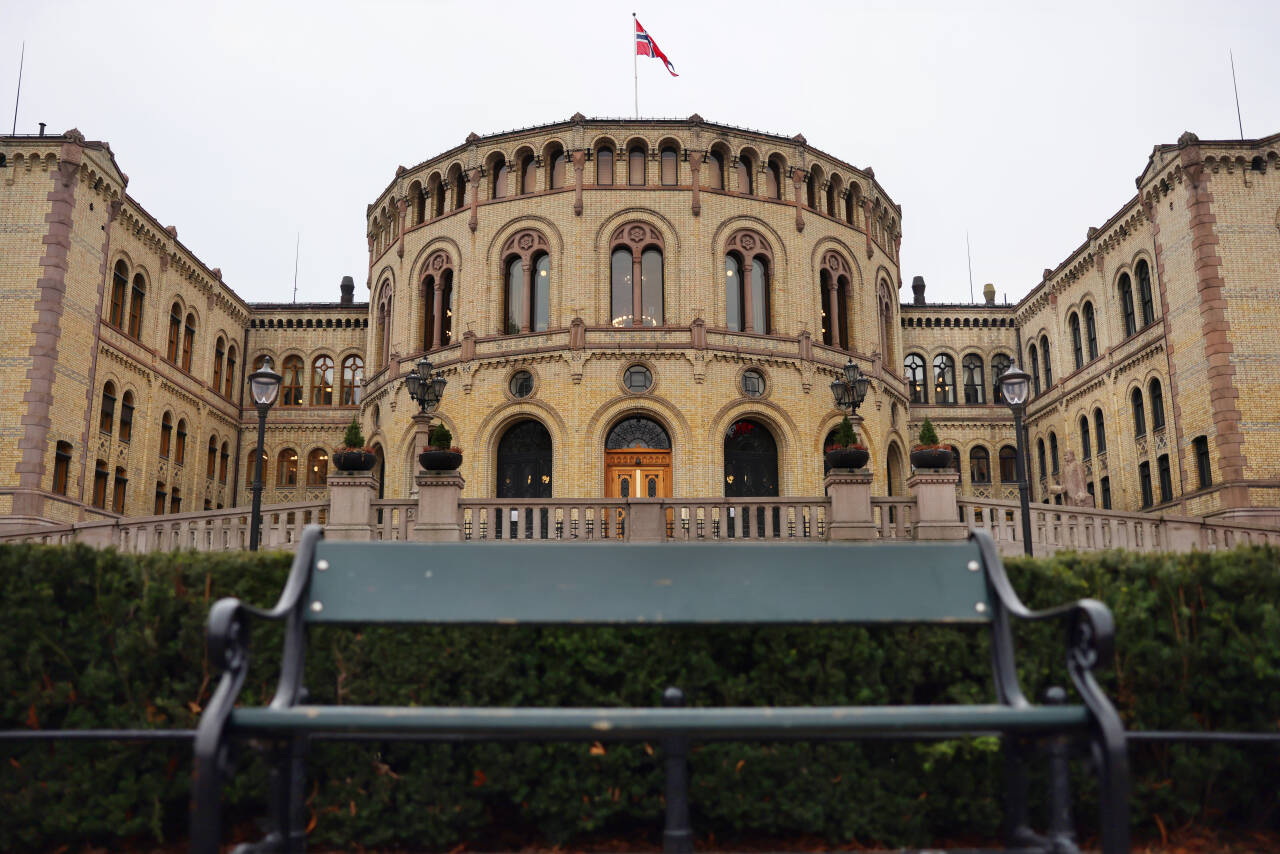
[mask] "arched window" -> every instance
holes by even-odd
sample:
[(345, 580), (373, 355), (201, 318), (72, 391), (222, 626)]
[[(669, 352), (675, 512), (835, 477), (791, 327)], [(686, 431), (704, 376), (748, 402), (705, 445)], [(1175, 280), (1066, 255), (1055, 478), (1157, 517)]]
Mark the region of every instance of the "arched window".
[(101, 432), (110, 434), (114, 428), (114, 416), (116, 400), (116, 390), (114, 384), (109, 381), (103, 387), (101, 399), (100, 420), (99, 428)]
[(466, 204), (466, 185), (467, 181), (465, 173), (459, 168), (455, 168), (450, 177), (450, 181), (453, 192), (453, 209), (456, 210), (462, 209)]
[(497, 446), (496, 491), (498, 498), (550, 498), (552, 494), (552, 469), (553, 453), (551, 437), (543, 424), (535, 420), (523, 420), (516, 423), (504, 432)]
[(256, 481), (257, 474), (255, 462), (259, 459), (261, 460), (261, 475), (262, 481), (265, 485), (268, 479), (268, 459), (265, 451), (260, 454), (256, 449), (249, 451), (246, 469), (245, 482), (247, 486), (252, 486)]
[(505, 334), (518, 334), (524, 321), (524, 299), (525, 295), (524, 272), (525, 261), (518, 257), (513, 257), (508, 260), (506, 267), (506, 287)]
[(817, 178), (811, 170), (804, 178), (805, 190), (805, 206), (813, 210), (817, 209)]
[(380, 368), (387, 364), (390, 353), (390, 347), (393, 295), (389, 281), (384, 280), (380, 291), (374, 340), (377, 359), (376, 365)]
[(1132, 285), (1128, 273), (1120, 275), (1119, 284), (1119, 293), (1124, 321), (1125, 337), (1133, 335), (1136, 331), (1135, 306)]
[(738, 193), (746, 195), (754, 195), (753, 174), (753, 165), (750, 156), (744, 153), (739, 158), (736, 171), (736, 189)]
[(545, 331), (549, 326), (550, 276), (549, 243), (541, 233), (533, 230), (523, 230), (508, 238), (500, 255), (504, 258), (505, 285), (504, 290), (503, 334), (513, 334), (532, 331)]
[(491, 170), (492, 178), (490, 186), (490, 197), (493, 199), (503, 198), (506, 194), (508, 181), (509, 171), (505, 158), (499, 155), (494, 162)]
[(1045, 387), (1046, 391), (1052, 387), (1053, 381), (1049, 343), (1046, 335), (1042, 335), (1040, 341)]
[(845, 193), (845, 220), (851, 226), (856, 226), (856, 213), (858, 205), (858, 196), (855, 192), (853, 184)]
[(725, 256), (725, 282), (727, 327), (732, 331), (741, 331), (743, 324), (743, 284), (745, 280), (741, 260), (737, 253), (731, 253)]
[(1044, 438), (1037, 439), (1037, 459), (1039, 467), (1038, 471), (1041, 478), (1045, 478), (1048, 473), (1046, 462), (1046, 452)]
[(628, 152), (628, 184), (632, 186), (643, 186), (645, 182), (645, 148), (639, 144), (633, 144)]
[(759, 422), (747, 418), (732, 423), (724, 439), (724, 488), (726, 497), (757, 497), (778, 495), (778, 466), (776, 441), (768, 429)]
[(170, 453), (172, 438), (172, 415), (167, 411), (162, 414), (162, 422), (159, 452), (161, 457), (166, 459), (170, 457)]
[(782, 200), (782, 182), (781, 167), (779, 161), (775, 158), (770, 158), (767, 164), (766, 173), (766, 195), (768, 198)]
[(1079, 420), (1080, 437), (1082, 450), (1082, 459), (1088, 460), (1092, 457), (1091, 448), (1090, 426), (1087, 417), (1082, 415)]
[(739, 231), (732, 235), (726, 245), (726, 318), (728, 328), (733, 331), (768, 333), (771, 323), (769, 269), (772, 258), (770, 247), (755, 232)]
[(172, 306), (169, 321), (169, 326), (166, 355), (166, 359), (172, 363), (176, 364), (178, 360), (182, 321), (181, 308), (179, 304), (175, 302)]
[(674, 147), (666, 146), (661, 151), (661, 183), (665, 186), (675, 186), (678, 182), (678, 154)]
[(92, 495), (92, 505), (97, 508), (106, 509), (107, 488), (109, 473), (106, 462), (99, 458), (95, 463), (94, 481)]
[(134, 399), (132, 391), (126, 391), (123, 396), (121, 404), (120, 422), (119, 429), (119, 437), (120, 441), (128, 443), (131, 439), (133, 418), (134, 412)]
[(713, 150), (709, 154), (705, 165), (706, 173), (706, 188), (716, 190), (725, 190), (724, 157), (717, 151)]
[(925, 369), (925, 360), (920, 354), (912, 353), (906, 356), (904, 360), (904, 377), (910, 389), (911, 403), (928, 404), (927, 383)]
[(453, 272), (452, 268), (447, 268), (441, 273), (439, 286), (440, 292), (440, 309), (438, 313), (437, 322), (440, 331), (439, 336), (439, 346), (448, 346), (452, 340), (452, 308), (453, 286)]
[(1069, 323), (1075, 369), (1080, 370), (1084, 364), (1084, 358), (1080, 319), (1078, 313), (1072, 312), (1069, 318)]
[(72, 447), (70, 443), (63, 441), (58, 441), (55, 447), (55, 460), (53, 470), (52, 492), (59, 494), (66, 495), (68, 491), (68, 485)]
[(211, 435), (207, 447), (206, 478), (211, 479), (215, 476), (217, 461), (217, 445), (216, 436)]
[(298, 481), (298, 453), (290, 447), (279, 451), (277, 463), (277, 486), (282, 487), (296, 486)]
[[(1198, 488), (1203, 489), (1212, 485), (1211, 461), (1207, 436), (1202, 435), (1194, 438), (1192, 443), (1196, 462)], [(69, 455), (70, 448), (68, 444), (67, 451)], [(65, 481), (63, 491), (65, 492)]]
[(535, 256), (532, 286), (533, 290), (533, 331), (545, 331), (549, 324), (550, 266), (549, 255), (542, 253)]
[(566, 183), (567, 159), (566, 153), (562, 148), (556, 147), (551, 153), (549, 159), (551, 165), (548, 176), (548, 189), (556, 189), (563, 188)]
[(1087, 347), (1088, 359), (1091, 361), (1098, 357), (1098, 346), (1094, 308), (1091, 302), (1087, 301), (1084, 305), (1083, 310)]
[(639, 223), (633, 223), (616, 228), (611, 240), (613, 248), (610, 258), (610, 321), (613, 326), (661, 326), (664, 322), (664, 269), (663, 242), (660, 233), (651, 226)]
[(1051, 469), (1053, 474), (1058, 474), (1060, 470), (1059, 464), (1058, 441), (1055, 433), (1051, 431), (1049, 435)]
[(159, 515), (164, 514), (168, 495), (165, 485), (162, 481), (157, 481), (155, 491), (154, 514)]
[(521, 163), (521, 175), (520, 179), (521, 183), (520, 192), (523, 194), (533, 193), (536, 189), (536, 170), (537, 166), (535, 157), (531, 153), (524, 156)]
[(823, 343), (843, 349), (849, 349), (847, 307), (849, 303), (849, 264), (840, 253), (829, 251), (822, 258), (819, 276), (819, 296), (822, 309), (821, 323), (823, 334)]
[(237, 363), (237, 353), (236, 348), (233, 344), (229, 346), (227, 353), (226, 372), (223, 393), (226, 398), (232, 399), (235, 386), (236, 371)]
[(302, 358), (295, 354), (284, 359), (280, 396), (281, 406), (301, 406), (303, 402), (303, 376), (304, 366)]
[(970, 482), (974, 484), (991, 484), (990, 454), (988, 450), (982, 446), (976, 446), (970, 450)]
[(965, 356), (962, 361), (964, 389), (965, 404), (985, 404), (985, 390), (984, 365), (981, 356), (972, 353)]
[(1136, 437), (1144, 436), (1146, 432), (1146, 428), (1143, 396), (1140, 389), (1134, 388), (1131, 394), (1131, 406), (1133, 415), (1135, 434)]
[(992, 357), (992, 402), (998, 404), (1004, 402), (1000, 380), (1001, 376), (1008, 371), (1012, 363), (1011, 359), (1007, 354), (999, 353)]
[(308, 486), (322, 486), (326, 485), (328, 462), (328, 451), (317, 447), (308, 454), (306, 482)]
[(356, 405), (360, 402), (361, 388), (363, 380), (363, 361), (359, 355), (350, 355), (343, 359), (340, 393), (340, 403), (344, 406)]
[(955, 364), (953, 357), (945, 353), (939, 353), (933, 361), (934, 385), (934, 404), (956, 404), (956, 393)]
[(1015, 483), (1018, 481), (1017, 470), (1017, 452), (1015, 448), (1008, 445), (1000, 447), (999, 456), (1000, 477), (1001, 483)]
[(128, 287), (128, 270), (124, 261), (120, 259), (115, 266), (112, 279), (112, 284), (109, 319), (109, 323), (117, 328), (121, 328), (124, 321), (125, 304)]
[(128, 481), (126, 469), (118, 465), (115, 470), (114, 478), (112, 511), (119, 514), (125, 514), (127, 486)]
[(185, 461), (185, 451), (187, 436), (187, 427), (185, 419), (179, 419), (177, 426), (176, 439), (174, 449), (174, 459), (175, 465), (184, 465)]
[(1099, 455), (1105, 454), (1107, 450), (1104, 417), (1101, 408), (1095, 408), (1094, 413), (1095, 441), (1096, 450)]
[(325, 355), (320, 355), (313, 362), (311, 406), (326, 406), (333, 404), (334, 361), (331, 356)]
[(1155, 320), (1152, 286), (1150, 275), (1149, 266), (1145, 260), (1139, 260), (1136, 266), (1136, 276), (1138, 281), (1139, 295), (1141, 303), (1142, 317), (1144, 328)]
[(181, 360), (181, 366), (183, 370), (189, 372), (191, 371), (194, 342), (195, 328), (195, 321), (194, 314), (188, 313), (185, 320)]
[(133, 277), (131, 293), (128, 334), (135, 339), (140, 338), (146, 290), (145, 280), (140, 272)]
[(1153, 378), (1149, 385), (1151, 420), (1152, 432), (1164, 429), (1165, 425), (1165, 414), (1163, 402), (1162, 385), (1158, 378)]
[(1040, 371), (1037, 348), (1034, 344), (1030, 344), (1028, 351), (1028, 365), (1030, 368), (1032, 376), (1033, 396), (1041, 393)]
[(611, 186), (614, 182), (614, 154), (613, 149), (607, 146), (603, 146), (596, 152), (596, 184), (600, 186)]
[(831, 307), (832, 297), (831, 292), (833, 288), (833, 276), (827, 269), (821, 269), (819, 275), (819, 288), (820, 322), (823, 344), (831, 346), (833, 341), (833, 328)]
[(227, 476), (229, 456), (229, 444), (225, 440), (221, 445), (219, 452), (219, 462), (218, 475), (219, 483), (225, 484), (227, 480)]
[(174, 485), (171, 490), (170, 497), (170, 513), (180, 513), (182, 506), (182, 496), (180, 486)]
[(215, 349), (213, 370), (212, 387), (216, 394), (220, 391), (223, 383), (223, 375), (225, 356), (225, 343), (222, 336), (218, 336), (215, 343)]
[(826, 215), (833, 218), (837, 216), (837, 199), (839, 194), (838, 185), (838, 181), (834, 177), (827, 182), (826, 193)]

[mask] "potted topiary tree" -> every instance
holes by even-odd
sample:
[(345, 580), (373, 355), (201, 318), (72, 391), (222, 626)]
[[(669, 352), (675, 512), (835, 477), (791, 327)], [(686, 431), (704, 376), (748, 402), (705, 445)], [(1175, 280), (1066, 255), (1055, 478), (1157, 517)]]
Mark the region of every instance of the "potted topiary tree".
[(934, 468), (938, 469), (950, 467), (953, 452), (949, 448), (939, 443), (937, 433), (930, 421), (926, 416), (919, 433), (919, 443), (911, 448), (910, 459), (912, 465), (917, 468)]
[(432, 427), (428, 435), (428, 444), (419, 455), (419, 462), (426, 471), (450, 471), (458, 469), (462, 461), (461, 447), (451, 446), (452, 434), (441, 422)]
[(332, 456), (334, 467), (341, 471), (354, 471), (361, 472), (371, 470), (376, 463), (376, 456), (365, 444), (365, 439), (360, 429), (357, 417), (353, 417), (345, 432), (342, 445), (335, 450)]
[(849, 418), (845, 416), (837, 427), (833, 441), (825, 449), (825, 458), (828, 468), (845, 468), (856, 469), (863, 468), (869, 460), (869, 453), (865, 446), (861, 444)]

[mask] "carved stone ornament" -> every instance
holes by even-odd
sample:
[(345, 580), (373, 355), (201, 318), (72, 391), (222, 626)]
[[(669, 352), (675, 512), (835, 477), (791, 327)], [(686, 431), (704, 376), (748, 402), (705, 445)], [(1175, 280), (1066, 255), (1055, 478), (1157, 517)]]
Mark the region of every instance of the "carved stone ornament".
[(517, 242), (520, 249), (527, 251), (532, 248), (534, 241), (532, 234), (525, 234), (521, 235)]
[(752, 235), (748, 234), (742, 236), (739, 240), (739, 245), (745, 250), (750, 251), (754, 249), (756, 245), (756, 240)]
[(634, 242), (640, 242), (645, 236), (645, 230), (642, 226), (634, 225), (628, 231), (628, 238)]
[(438, 271), (442, 269), (445, 263), (446, 259), (443, 253), (438, 253), (433, 256), (431, 263), (431, 269)]
[(540, 232), (530, 229), (519, 231), (509, 239), (504, 246), (502, 254), (506, 255), (511, 253), (523, 255), (527, 260), (532, 252), (539, 249), (546, 249), (549, 245), (546, 239)]

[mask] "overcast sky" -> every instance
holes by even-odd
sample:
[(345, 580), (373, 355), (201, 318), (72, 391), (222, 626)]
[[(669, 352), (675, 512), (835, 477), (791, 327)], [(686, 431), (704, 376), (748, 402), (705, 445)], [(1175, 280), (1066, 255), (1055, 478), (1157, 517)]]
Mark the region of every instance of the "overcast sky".
[(298, 300), (337, 300), (340, 277), (354, 275), (359, 299), (367, 299), (366, 207), (392, 179), (398, 164), (413, 165), (462, 142), (470, 130), (482, 134), (569, 118), (577, 110), (591, 117), (633, 115), (631, 12), (635, 13), (681, 74), (673, 79), (655, 59), (639, 59), (640, 115), (683, 118), (697, 111), (708, 120), (793, 135), (855, 165), (870, 167), (903, 212), (903, 298), (909, 301), (911, 276), (925, 275), (931, 301), (968, 301), (965, 231), (971, 236), (974, 294), (993, 281), (1002, 300), (1019, 298), (1130, 197), (1151, 148), (1190, 129), (1205, 139), (1238, 137), (1227, 50), (1234, 50), (1245, 135), (1252, 138), (1280, 131), (1280, 2), (890, 2), (564, 2), (242, 3), (4, 2), (0, 17), (0, 113), (9, 129), (22, 40), (27, 48), (17, 131), (80, 129), (88, 138), (108, 141), (130, 179), (129, 192), (250, 302), (292, 299), (295, 235), (301, 234)]

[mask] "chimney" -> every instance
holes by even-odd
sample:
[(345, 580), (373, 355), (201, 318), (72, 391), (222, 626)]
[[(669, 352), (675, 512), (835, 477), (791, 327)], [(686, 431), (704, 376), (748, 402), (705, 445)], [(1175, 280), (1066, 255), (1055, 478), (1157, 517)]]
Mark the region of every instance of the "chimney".
[(353, 304), (354, 282), (352, 276), (344, 276), (341, 281), (340, 287), (341, 295), (341, 304), (345, 305), (349, 305)]
[(913, 302), (916, 305), (926, 305), (925, 294), (925, 281), (923, 276), (917, 275), (912, 279)]
[(983, 293), (986, 305), (995, 305), (995, 301), (996, 291), (993, 283), (984, 284)]
[(44, 138), (45, 134), (46, 123), (42, 122), (39, 122), (39, 136)]

